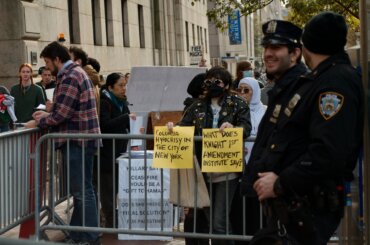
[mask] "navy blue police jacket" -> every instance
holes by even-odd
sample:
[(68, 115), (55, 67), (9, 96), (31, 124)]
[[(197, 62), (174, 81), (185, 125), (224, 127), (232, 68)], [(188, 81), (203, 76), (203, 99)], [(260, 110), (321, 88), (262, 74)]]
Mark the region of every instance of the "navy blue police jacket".
[(311, 194), (315, 185), (319, 185), (324, 181), (332, 180), (339, 184), (345, 180), (353, 180), (352, 172), (356, 164), (362, 142), (362, 138), (364, 115), (364, 98), (363, 89), (360, 77), (351, 65), (347, 54), (341, 53), (332, 56), (320, 63), (316, 69), (305, 75), (304, 66), (300, 64), (292, 68), (276, 85), (269, 93), (269, 101), (268, 108), (260, 124), (256, 141), (248, 164), (243, 173), (241, 188), (242, 193), (254, 195), (253, 184), (257, 179), (258, 173), (272, 171), (278, 175), (281, 188), (285, 195), (295, 195), (302, 196)]

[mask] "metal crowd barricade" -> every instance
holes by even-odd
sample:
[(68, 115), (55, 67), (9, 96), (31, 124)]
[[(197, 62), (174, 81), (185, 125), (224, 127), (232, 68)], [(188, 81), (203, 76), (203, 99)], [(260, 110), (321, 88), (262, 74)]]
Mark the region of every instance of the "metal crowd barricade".
[[(34, 230), (34, 222), (33, 218), (34, 214), (34, 181), (33, 174), (34, 162), (31, 157), (35, 150), (36, 142), (41, 136), (42, 132), (37, 129), (17, 129), (19, 130), (5, 132), (0, 134), (0, 235), (21, 224), (19, 237), (23, 238), (27, 238), (33, 234)], [(44, 160), (46, 155), (45, 147), (41, 147), (39, 153), (40, 159)], [(45, 184), (45, 179), (40, 179), (38, 185), (42, 188)], [(43, 193), (43, 188), (37, 191)]]
[[(40, 239), (44, 231), (49, 230), (61, 230), (67, 233), (70, 231), (107, 233), (150, 236), (159, 236), (204, 239), (237, 240), (244, 241), (250, 241), (252, 237), (246, 234), (240, 235), (229, 234), (199, 233), (195, 231), (196, 224), (195, 222), (193, 232), (183, 232), (178, 229), (166, 232), (163, 228), (163, 173), (161, 172), (162, 179), (160, 180), (161, 186), (161, 219), (160, 230), (153, 231), (148, 229), (148, 223), (146, 223), (144, 229), (134, 229), (131, 222), (132, 218), (131, 210), (133, 201), (131, 195), (129, 195), (128, 217), (129, 225), (127, 228), (105, 228), (101, 227), (100, 212), (98, 216), (98, 227), (88, 227), (83, 224), (82, 226), (70, 226), (68, 221), (71, 217), (70, 210), (72, 199), (69, 191), (68, 166), (60, 167), (61, 163), (56, 163), (54, 154), (52, 154), (49, 164), (49, 177), (48, 186), (46, 187), (48, 200), (46, 202), (40, 195), (41, 188), (35, 188), (35, 213), (41, 213), (42, 210), (48, 210), (48, 220), (43, 224), (40, 223), (41, 216), (35, 215), (35, 224), (36, 238)], [(108, 139), (112, 140), (114, 145), (116, 140), (125, 140), (138, 139), (143, 141), (143, 151), (146, 152), (146, 140), (153, 140), (153, 135), (128, 135), (106, 134), (97, 135), (77, 134), (48, 134), (43, 136), (37, 141), (35, 157), (36, 163), (34, 176), (36, 187), (42, 183), (38, 177), (42, 168), (38, 165), (42, 162), (40, 153), (40, 147), (46, 142), (54, 148), (56, 138), (63, 138), (67, 139), (67, 146), (71, 140), (82, 139), (96, 139), (94, 140)], [(67, 202), (66, 217), (62, 217), (56, 211), (56, 206), (65, 201)], [(96, 191), (98, 202), (100, 202), (100, 162), (97, 166), (97, 181), (98, 185)], [(142, 171), (142, 175), (145, 176), (144, 183), (145, 193), (147, 193), (147, 185), (146, 178), (148, 171), (146, 167)], [(106, 164), (112, 164), (113, 168), (113, 174), (112, 178), (113, 184), (116, 180), (114, 166), (117, 164), (114, 158), (113, 163), (103, 163)], [(142, 208), (145, 214), (145, 222), (149, 219), (147, 215), (149, 207), (145, 204)], [(132, 159), (128, 156), (128, 162), (129, 176), (131, 176)], [(341, 243), (342, 238), (339, 232), (332, 240)], [(113, 209), (113, 227), (117, 227), (115, 208)], [(132, 183), (131, 177), (129, 177), (128, 184), (129, 193), (131, 193)], [(100, 151), (98, 148), (96, 158), (99, 163), (100, 157)], [(117, 202), (116, 194), (112, 195), (113, 204)], [(147, 154), (144, 154), (144, 165), (147, 166)], [(243, 210), (244, 221), (242, 226), (246, 226), (245, 214)], [(200, 141), (202, 137), (196, 136), (194, 141)], [(173, 227), (180, 227), (178, 218), (176, 223)], [(194, 190), (195, 200), (194, 204), (196, 204), (196, 194), (197, 190)], [(115, 150), (113, 146), (111, 154), (115, 155)], [(130, 142), (128, 147), (129, 151), (128, 154), (130, 157)], [(342, 225), (346, 224), (347, 220), (343, 220)], [(147, 204), (147, 195), (145, 194), (145, 201)], [(65, 169), (61, 172), (55, 169)], [(245, 201), (242, 202), (245, 210)], [(194, 219), (196, 223), (196, 210)], [(113, 193), (118, 193), (115, 189)], [(84, 174), (81, 179), (84, 180)], [(262, 221), (262, 213), (260, 210), (261, 216)], [(227, 222), (227, 226), (231, 225)], [(248, 139), (253, 141), (255, 139)], [(85, 217), (85, 210), (83, 214)]]

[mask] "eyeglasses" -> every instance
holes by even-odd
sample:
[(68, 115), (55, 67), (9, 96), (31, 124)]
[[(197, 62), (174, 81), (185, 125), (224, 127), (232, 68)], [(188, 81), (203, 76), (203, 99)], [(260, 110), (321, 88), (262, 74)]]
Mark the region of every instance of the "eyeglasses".
[(239, 88), (235, 90), (239, 93), (243, 93), (241, 94), (245, 93), (245, 94), (249, 93), (250, 89), (248, 88)]
[(223, 83), (223, 81), (219, 79), (214, 79), (212, 80), (208, 79), (204, 81), (204, 84), (207, 86), (211, 86), (213, 84), (219, 85)]

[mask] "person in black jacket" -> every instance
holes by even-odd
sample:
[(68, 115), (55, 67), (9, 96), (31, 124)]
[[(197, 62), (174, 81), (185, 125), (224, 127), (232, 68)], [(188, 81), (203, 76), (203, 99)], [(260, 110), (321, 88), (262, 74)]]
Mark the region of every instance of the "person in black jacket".
[[(267, 93), (269, 97), (269, 101), (267, 109), (259, 125), (257, 137), (249, 160), (245, 168), (240, 186), (242, 194), (246, 194), (245, 214), (246, 226), (240, 230), (245, 230), (246, 234), (251, 235), (255, 234), (260, 228), (260, 204), (257, 195), (253, 188), (253, 182), (247, 182), (246, 179), (255, 168), (256, 162), (260, 156), (260, 151), (264, 150), (266, 146), (265, 140), (275, 131), (275, 124), (269, 120), (272, 114), (279, 113), (277, 109), (282, 102), (287, 99), (287, 94), (293, 84), (299, 77), (307, 72), (306, 67), (301, 62), (302, 53), (300, 39), (302, 30), (290, 22), (278, 20), (271, 20), (262, 26), (264, 37), (261, 44), (264, 48), (264, 59), (267, 77), (268, 76), (276, 81), (276, 85)], [(263, 161), (259, 162), (257, 164), (263, 164)], [(235, 243), (240, 245), (240, 242)]]
[(352, 172), (356, 164), (362, 141), (364, 105), (364, 99), (363, 90), (360, 78), (351, 64), (349, 58), (343, 49), (346, 43), (347, 27), (343, 16), (330, 12), (324, 12), (312, 18), (306, 25), (302, 37), (304, 58), (312, 72), (291, 81), (289, 85), (279, 93), (275, 87), (279, 88), (281, 80), (277, 78), (276, 85), (270, 92), (268, 111), (263, 119), (251, 157), (243, 179), (245, 190), (252, 187), (268, 212), (267, 217), (268, 222), (286, 233), (285, 239), (291, 240), (292, 244), (313, 245), (325, 245), (339, 225), (342, 216), (344, 203), (343, 182), (353, 180)]
[[(194, 208), (190, 207), (186, 207), (184, 225), (184, 232), (194, 232), (194, 223), (196, 220), (196, 225), (195, 232), (198, 233), (209, 233), (209, 228), (207, 220), (207, 216), (203, 208), (197, 208), (195, 216)], [(185, 114), (187, 110), (193, 103), (199, 99), (204, 98), (205, 87), (204, 86), (204, 81), (206, 77), (206, 73), (199, 73), (192, 79), (187, 88), (187, 93), (192, 97), (187, 97), (184, 101), (184, 108), (183, 113)], [(209, 239), (190, 238), (186, 237), (185, 240), (185, 245), (209, 245)]]
[[(238, 127), (243, 129), (243, 135), (246, 139), (250, 134), (251, 130), (250, 113), (248, 105), (240, 97), (233, 95), (229, 92), (232, 81), (231, 75), (227, 70), (222, 67), (214, 67), (207, 71), (204, 82), (205, 92), (204, 98), (198, 100), (191, 105), (187, 110), (178, 125), (181, 126), (195, 126), (195, 135), (202, 135), (203, 128), (217, 128), (222, 132), (227, 128), (231, 128)], [(231, 233), (231, 227), (227, 225), (229, 220), (229, 216), (231, 204), (239, 179), (239, 173), (207, 173), (207, 181), (212, 191), (211, 203), (212, 207), (212, 217), (210, 217), (213, 234), (224, 234)], [(195, 147), (195, 154), (200, 164), (202, 161), (202, 149), (201, 142), (196, 142)], [(219, 245), (234, 244), (234, 242), (229, 240), (222, 240), (212, 239), (212, 245)], [(166, 127), (171, 131), (173, 127), (173, 122), (168, 122)]]
[(185, 112), (190, 106), (193, 103), (198, 99), (204, 97), (204, 92), (205, 90), (203, 82), (204, 82), (206, 73), (199, 73), (192, 79), (188, 86), (187, 91), (188, 94), (192, 96), (191, 97), (187, 97), (184, 101), (183, 103), (185, 107), (184, 108), (183, 112), (185, 113)]
[[(126, 96), (126, 79), (119, 73), (112, 73), (107, 76), (106, 83), (101, 89), (100, 112), (100, 127), (102, 133), (111, 134), (125, 134), (129, 133), (130, 125), (130, 118), (136, 119), (136, 115), (134, 113), (130, 113)], [(116, 200), (112, 197), (117, 193), (113, 193), (113, 184), (115, 184), (115, 190), (118, 191), (118, 166), (115, 161), (116, 158), (120, 156), (120, 154), (126, 151), (127, 145), (127, 140), (115, 140), (115, 146), (113, 149), (113, 141), (110, 139), (103, 139), (103, 146), (100, 151), (100, 178), (101, 202), (103, 213), (105, 217), (105, 227), (113, 227), (113, 213), (115, 209)], [(113, 166), (115, 169), (115, 176), (113, 176)]]

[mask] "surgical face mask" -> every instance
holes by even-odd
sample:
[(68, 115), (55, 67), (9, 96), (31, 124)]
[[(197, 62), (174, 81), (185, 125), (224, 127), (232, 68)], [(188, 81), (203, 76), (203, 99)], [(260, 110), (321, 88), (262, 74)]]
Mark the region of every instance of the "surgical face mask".
[(245, 70), (247, 71), (243, 71), (243, 78), (248, 77), (253, 77), (254, 73), (253, 74), (253, 70)]

